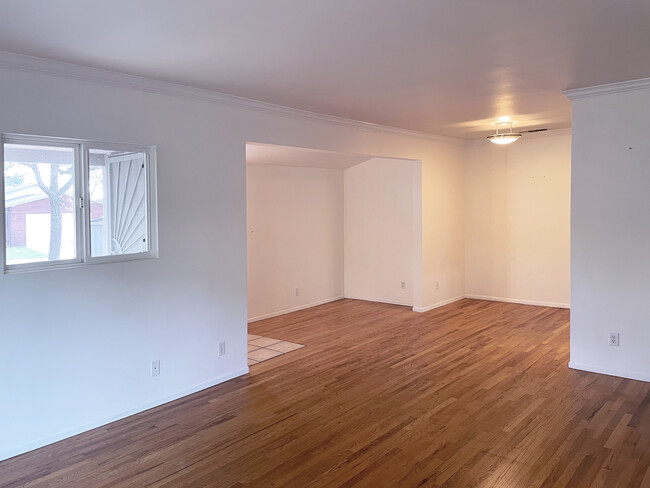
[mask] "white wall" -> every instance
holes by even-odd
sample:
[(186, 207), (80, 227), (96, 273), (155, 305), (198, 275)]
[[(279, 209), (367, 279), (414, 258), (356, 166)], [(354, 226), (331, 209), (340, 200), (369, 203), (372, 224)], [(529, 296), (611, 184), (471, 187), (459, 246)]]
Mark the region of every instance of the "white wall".
[[(0, 358), (0, 390), (7, 401), (0, 402), (0, 458), (15, 454), (246, 372), (245, 178), (244, 145), (241, 135), (233, 140), (226, 117), (210, 104), (3, 68), (0, 75), (0, 131), (157, 145), (160, 258), (59, 270), (0, 276), (1, 323)], [(149, 368), (153, 359), (161, 360), (161, 375), (152, 379)], [(227, 341), (227, 355), (217, 357), (218, 341)]]
[[(463, 194), (462, 145), (457, 141), (302, 113), (106, 72), (0, 53), (0, 131), (157, 145), (160, 258), (55, 271), (0, 276), (0, 374), (0, 392), (12, 401), (0, 401), (0, 458), (7, 457), (143, 409), (246, 372), (246, 189), (245, 146), (247, 141), (423, 161), (423, 278), (419, 295), (416, 287), (415, 305), (434, 306), (464, 289), (463, 231), (462, 218)], [(161, 359), (161, 375), (151, 379), (150, 364), (153, 359)], [(217, 357), (218, 341), (227, 341), (227, 355)], [(438, 278), (442, 289), (431, 288)]]
[[(572, 279), (571, 342), (571, 367), (650, 381), (650, 211), (650, 79), (638, 83), (622, 84), (612, 89), (636, 90), (606, 93), (606, 89), (594, 90), (594, 95), (573, 100), (572, 193), (572, 244), (571, 257)], [(620, 332), (620, 347), (608, 346), (609, 332)]]
[(423, 312), (465, 297), (464, 220), (464, 147), (449, 145), (437, 148), (434, 152), (425, 154), (422, 160), (422, 281), (420, 294), (418, 284), (414, 284), (414, 310)]
[[(344, 170), (345, 258), (345, 297), (413, 306), (413, 290), (414, 274), (419, 277), (422, 267), (417, 255), (421, 242), (416, 226), (420, 228), (419, 211), (416, 216), (414, 210), (421, 206), (421, 162), (375, 158)], [(402, 282), (406, 282), (406, 288), (402, 288)]]
[[(318, 168), (248, 164), (247, 169), (248, 272), (248, 313), (249, 321), (257, 320), (343, 297), (343, 170)], [(295, 288), (299, 288), (299, 295), (295, 294)]]
[(527, 134), (519, 141), (509, 146), (498, 146), (484, 142), (467, 147), (465, 173), (465, 248), (466, 292), (467, 296), (543, 305), (568, 307), (570, 302), (570, 232), (571, 136), (569, 131), (552, 131), (547, 133)]

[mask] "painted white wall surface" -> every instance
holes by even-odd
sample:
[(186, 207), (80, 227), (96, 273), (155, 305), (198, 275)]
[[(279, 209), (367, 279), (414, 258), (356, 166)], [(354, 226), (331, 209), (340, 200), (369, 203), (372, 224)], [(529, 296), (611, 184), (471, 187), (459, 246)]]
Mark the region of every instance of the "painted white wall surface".
[[(12, 401), (0, 401), (0, 460), (167, 401), (246, 372), (247, 295), (246, 290), (246, 141), (423, 161), (422, 285), (413, 302), (429, 307), (464, 290), (463, 229), (462, 217), (463, 191), (462, 145), (459, 141), (309, 114), (193, 89), (71, 65), (0, 53), (0, 130), (4, 132), (157, 145), (160, 258), (24, 274), (0, 275), (0, 392)], [(151, 378), (150, 367), (153, 359), (161, 360), (161, 375)], [(227, 341), (227, 355), (218, 357), (218, 341)], [(440, 279), (441, 290), (431, 288)]]
[(468, 146), (466, 152), (465, 175), (465, 221), (466, 295), (472, 297), (541, 305), (568, 307), (570, 303), (570, 230), (571, 136), (569, 131), (552, 131), (547, 133), (527, 134), (519, 141), (509, 146), (497, 146), (486, 142)]
[(427, 154), (422, 161), (422, 261), (423, 265), (422, 282), (422, 304), (417, 304), (418, 296), (416, 287), (414, 310), (422, 312), (464, 298), (465, 294), (464, 223), (465, 214), (464, 203), (465, 186), (464, 181), (464, 162), (465, 156), (463, 147), (447, 145), (439, 148), (433, 154)]
[[(343, 298), (343, 169), (333, 169), (247, 164), (248, 275), (248, 318), (252, 321)], [(296, 287), (300, 291), (296, 297)]]
[(417, 260), (420, 243), (420, 233), (416, 231), (416, 217), (414, 209), (421, 204), (421, 162), (379, 158), (375, 158), (344, 170), (345, 258), (344, 272), (345, 276), (345, 297), (413, 306), (413, 286), (414, 276), (421, 272), (421, 262)]
[[(599, 94), (573, 100), (572, 191), (572, 240), (571, 261), (572, 273), (571, 342), (571, 367), (585, 370), (650, 381), (650, 198), (650, 79), (643, 83), (631, 83), (633, 90), (622, 84), (625, 91)], [(609, 332), (620, 332), (620, 347), (609, 346)]]

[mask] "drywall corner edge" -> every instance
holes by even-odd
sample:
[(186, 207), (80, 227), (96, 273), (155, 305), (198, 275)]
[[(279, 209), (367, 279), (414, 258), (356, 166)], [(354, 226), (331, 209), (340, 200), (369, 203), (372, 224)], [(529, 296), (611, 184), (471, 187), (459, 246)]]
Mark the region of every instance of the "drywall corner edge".
[(459, 296), (439, 302), (435, 303), (435, 304), (424, 307), (413, 307), (414, 312), (422, 313), (444, 306), (466, 298), (464, 295), (463, 296)]

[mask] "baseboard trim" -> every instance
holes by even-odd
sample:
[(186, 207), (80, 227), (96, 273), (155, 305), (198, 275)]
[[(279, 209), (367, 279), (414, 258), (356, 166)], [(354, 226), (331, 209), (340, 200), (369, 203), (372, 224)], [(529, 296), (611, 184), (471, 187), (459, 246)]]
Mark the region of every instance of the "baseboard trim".
[(368, 297), (358, 296), (345, 294), (344, 298), (349, 299), (359, 300), (366, 301), (381, 303), (396, 305), (412, 307), (412, 303), (390, 300)]
[(650, 375), (642, 373), (614, 370), (600, 366), (587, 364), (573, 361), (569, 361), (568, 365), (571, 369), (607, 375), (628, 379), (650, 382)]
[(116, 414), (101, 418), (71, 429), (66, 430), (14, 448), (0, 452), (0, 462), (10, 458), (48, 445), (108, 424), (113, 422), (145, 411), (165, 404), (178, 399), (217, 385), (229, 380), (243, 375), (249, 373), (249, 368), (246, 367), (241, 369), (235, 370), (223, 375), (182, 390), (170, 395), (161, 398), (152, 402), (148, 402), (137, 407), (131, 408)]
[(464, 295), (463, 296), (459, 296), (439, 302), (435, 303), (435, 304), (424, 307), (413, 307), (414, 312), (422, 313), (444, 306), (466, 298)]
[(269, 318), (275, 317), (339, 300), (344, 298), (412, 307), (413, 312), (423, 313), (455, 302), (465, 298), (501, 302), (527, 305), (570, 309), (570, 304), (564, 303), (548, 302), (525, 300), (479, 295), (464, 295), (455, 297), (424, 307), (414, 307), (411, 303), (345, 294), (345, 295), (338, 296), (271, 313), (249, 318), (247, 323), (251, 323)]
[(570, 308), (570, 304), (557, 302), (548, 302), (529, 300), (507, 298), (490, 296), (476, 295), (465, 295), (465, 298), (483, 300), (528, 305), (548, 307), (559, 308)]
[(313, 302), (295, 307), (257, 316), (248, 319), (248, 323), (250, 323), (262, 320), (269, 318), (275, 317), (309, 308), (320, 305), (332, 302), (346, 298), (343, 294), (339, 296), (337, 296)]

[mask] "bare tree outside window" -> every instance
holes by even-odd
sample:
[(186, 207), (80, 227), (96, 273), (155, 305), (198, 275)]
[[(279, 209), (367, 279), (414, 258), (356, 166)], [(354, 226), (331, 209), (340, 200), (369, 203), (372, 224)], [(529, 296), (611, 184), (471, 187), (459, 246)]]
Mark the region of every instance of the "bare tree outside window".
[(5, 227), (7, 264), (14, 264), (71, 259), (76, 257), (75, 208), (74, 203), (75, 163), (75, 149), (71, 147), (22, 144), (4, 144)]
[(63, 224), (62, 214), (64, 201), (64, 196), (74, 182), (74, 177), (72, 173), (72, 168), (62, 169), (59, 164), (52, 164), (50, 168), (49, 185), (44, 182), (38, 165), (34, 163), (25, 163), (33, 172), (37, 182), (42, 191), (49, 197), (50, 207), (50, 238), (48, 260), (56, 260), (60, 259)]

